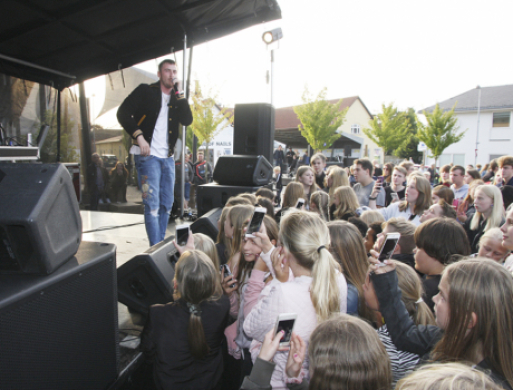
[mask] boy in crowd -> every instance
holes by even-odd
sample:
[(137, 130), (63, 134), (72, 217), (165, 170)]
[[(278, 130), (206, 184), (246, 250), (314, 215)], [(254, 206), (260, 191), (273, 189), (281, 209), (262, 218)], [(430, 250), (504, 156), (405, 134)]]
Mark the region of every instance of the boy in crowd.
[(325, 189), (324, 181), (325, 175), (326, 177), (324, 170), (326, 166), (326, 158), (322, 153), (318, 153), (311, 157), (311, 165), (314, 171), (316, 178), (315, 176), (316, 183), (321, 189)]
[(450, 170), (450, 181), (453, 183), (450, 188), (454, 191), (455, 199), (462, 201), (467, 195), (469, 186), (464, 182), (465, 168), (459, 165), (454, 165)]
[[(355, 167), (354, 174), (356, 182), (353, 188), (357, 196), (360, 206), (368, 206), (369, 204), (370, 196), (373, 191), (375, 183), (372, 177), (374, 168), (372, 162), (366, 158), (364, 158), (355, 160)], [(385, 192), (383, 188), (381, 188), (380, 192), (376, 198), (370, 200), (376, 200), (377, 207), (385, 207)]]
[(499, 173), (495, 181), (495, 185), (501, 187), (505, 185), (513, 186), (513, 156), (502, 156), (497, 161), (499, 169)]

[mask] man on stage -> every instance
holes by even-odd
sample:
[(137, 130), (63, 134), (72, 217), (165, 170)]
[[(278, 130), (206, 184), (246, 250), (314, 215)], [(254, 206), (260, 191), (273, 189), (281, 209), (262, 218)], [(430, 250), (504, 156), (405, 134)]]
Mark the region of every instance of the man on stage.
[(117, 116), (119, 122), (125, 130), (133, 139), (133, 145), (130, 151), (134, 156), (140, 187), (145, 208), (145, 224), (151, 247), (164, 239), (174, 198), (175, 164), (173, 156), (175, 144), (180, 132), (180, 124), (187, 126), (191, 124), (193, 120), (191, 110), (187, 101), (184, 97), (180, 81), (177, 77), (177, 67), (173, 60), (166, 59), (159, 64), (158, 76), (160, 81), (154, 84), (141, 84), (128, 96), (118, 109)]

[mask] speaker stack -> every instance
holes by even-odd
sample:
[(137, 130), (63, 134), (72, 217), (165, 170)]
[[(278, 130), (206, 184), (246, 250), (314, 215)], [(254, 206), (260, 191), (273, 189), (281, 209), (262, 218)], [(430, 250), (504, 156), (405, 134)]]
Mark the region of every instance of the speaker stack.
[(81, 242), (82, 226), (77, 199), (69, 173), (62, 164), (0, 164), (0, 272), (0, 389), (105, 389), (117, 379), (119, 358), (115, 245)]
[(259, 103), (255, 104), (236, 104), (234, 112), (234, 156), (221, 156), (217, 161), (213, 175), (214, 183), (197, 186), (197, 204), (198, 216), (202, 216), (214, 208), (223, 207), (229, 198), (246, 192), (254, 193), (261, 187), (269, 184), (273, 172), (271, 163), (272, 159), (274, 135), (274, 108), (271, 104)]

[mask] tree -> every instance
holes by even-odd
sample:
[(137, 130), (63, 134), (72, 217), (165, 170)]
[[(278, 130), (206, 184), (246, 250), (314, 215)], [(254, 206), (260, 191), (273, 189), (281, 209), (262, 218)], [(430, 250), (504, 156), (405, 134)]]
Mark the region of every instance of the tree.
[[(46, 139), (41, 150), (41, 156), (40, 158), (42, 162), (56, 162), (57, 146), (57, 114), (47, 109), (43, 123), (50, 125)], [(77, 162), (79, 158), (76, 147), (73, 145), (71, 133), (75, 126), (74, 121), (65, 114), (61, 123), (60, 157), (60, 162)], [(37, 127), (41, 127), (39, 123)]]
[[(218, 107), (215, 102), (215, 98), (203, 98), (200, 92), (192, 97), (193, 103), (191, 108), (193, 116), (193, 123), (189, 126), (198, 139), (198, 144), (201, 145), (204, 141), (206, 145), (205, 156), (205, 160), (208, 160), (209, 153), (208, 152), (209, 144), (222, 129), (217, 127), (225, 120), (231, 124), (233, 121), (233, 117), (222, 108)], [(215, 112), (217, 107), (219, 110), (218, 114)]]
[(391, 104), (388, 106), (382, 105), (382, 113), (375, 115), (373, 119), (369, 121), (370, 128), (364, 128), (363, 131), (371, 140), (383, 149), (385, 155), (393, 153), (401, 144), (405, 139), (408, 133), (409, 127), (409, 122), (405, 113), (400, 111)]
[(424, 111), (424, 115), (426, 116), (427, 124), (426, 126), (419, 121), (417, 121), (418, 129), (418, 137), (420, 141), (424, 142), (431, 152), (433, 157), (435, 158), (435, 167), (439, 157), (447, 147), (460, 141), (463, 137), (466, 131), (466, 130), (458, 134), (457, 131), (460, 128), (456, 126), (457, 120), (454, 113), (457, 102), (452, 109), (446, 112), (440, 108), (438, 104), (436, 105), (434, 110), (431, 112)]
[(401, 158), (408, 158), (412, 157), (415, 162), (421, 163), (422, 161), (423, 153), (418, 151), (419, 140), (417, 136), (418, 129), (417, 122), (417, 117), (413, 108), (409, 108), (405, 114), (407, 119), (409, 123), (409, 131), (404, 140), (394, 151), (394, 155)]
[(317, 96), (314, 101), (306, 88), (302, 96), (303, 105), (294, 107), (294, 111), (302, 123), (297, 127), (303, 136), (314, 149), (319, 152), (324, 148), (328, 148), (342, 135), (336, 132), (344, 121), (348, 109), (340, 110), (341, 100), (334, 104), (330, 103), (326, 100), (327, 89), (325, 87)]

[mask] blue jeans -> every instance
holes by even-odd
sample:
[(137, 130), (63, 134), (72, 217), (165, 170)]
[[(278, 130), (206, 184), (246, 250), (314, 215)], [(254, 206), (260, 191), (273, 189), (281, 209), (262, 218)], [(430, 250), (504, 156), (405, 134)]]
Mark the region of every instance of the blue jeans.
[(164, 239), (174, 198), (175, 164), (173, 157), (165, 158), (161, 158), (154, 156), (147, 156), (135, 155), (135, 163), (138, 174), (139, 186), (141, 188), (143, 203), (145, 207), (145, 224), (147, 233), (151, 247)]

